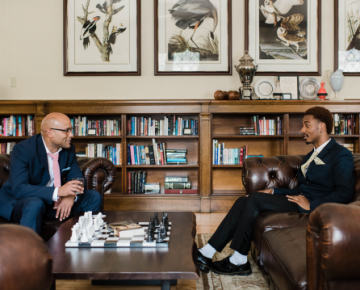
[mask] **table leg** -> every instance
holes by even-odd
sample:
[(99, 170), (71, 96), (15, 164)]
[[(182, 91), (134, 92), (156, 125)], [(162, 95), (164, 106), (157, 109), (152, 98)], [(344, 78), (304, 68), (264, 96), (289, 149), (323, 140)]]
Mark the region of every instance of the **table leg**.
[(170, 280), (161, 280), (161, 290), (170, 290)]
[(54, 279), (50, 288), (50, 290), (56, 290), (56, 280)]

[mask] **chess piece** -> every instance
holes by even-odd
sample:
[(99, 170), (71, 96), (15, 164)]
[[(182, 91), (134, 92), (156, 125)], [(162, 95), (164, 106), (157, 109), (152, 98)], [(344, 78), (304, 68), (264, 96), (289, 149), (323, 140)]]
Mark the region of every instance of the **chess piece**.
[(154, 217), (150, 217), (150, 221), (149, 226), (151, 225), (155, 226), (155, 224)]
[(167, 232), (168, 230), (168, 226), (166, 222), (166, 217), (167, 216), (163, 215), (162, 220), (162, 224), (166, 230)]
[(75, 227), (77, 235), (77, 237), (80, 237), (81, 234), (80, 227), (79, 223), (76, 223), (74, 227)]
[(154, 241), (154, 239), (149, 231), (148, 231), (146, 239), (147, 243), (148, 241), (149, 243)]
[(100, 229), (100, 222), (98, 218), (95, 218), (94, 221), (94, 227), (95, 231), (99, 231)]
[(76, 243), (74, 242), (78, 242), (78, 239), (77, 230), (75, 226), (72, 228), (72, 235), (70, 241)]
[(158, 243), (162, 243), (163, 241), (163, 237), (162, 239), (161, 234), (158, 234), (157, 237), (156, 242)]
[(160, 223), (158, 217), (158, 213), (156, 212), (154, 216), (155, 226), (159, 226)]
[(91, 240), (93, 235), (92, 234), (92, 230), (90, 226), (88, 226), (86, 230), (86, 233), (89, 240)]
[(89, 241), (88, 235), (87, 234), (87, 230), (84, 228), (82, 231), (81, 242), (84, 243), (88, 243)]
[(163, 240), (164, 239), (167, 237), (167, 231), (164, 225), (161, 223), (160, 225), (159, 234)]
[(168, 214), (166, 211), (165, 213), (164, 211), (163, 216), (165, 216), (165, 225), (168, 230), (169, 224), (168, 218)]

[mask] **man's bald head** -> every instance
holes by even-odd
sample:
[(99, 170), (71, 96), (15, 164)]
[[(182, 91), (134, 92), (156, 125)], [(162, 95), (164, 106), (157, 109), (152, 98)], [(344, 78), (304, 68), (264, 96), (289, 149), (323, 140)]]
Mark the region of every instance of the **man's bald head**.
[(70, 120), (65, 114), (59, 113), (51, 113), (47, 115), (46, 115), (44, 119), (42, 120), (41, 127), (42, 134), (43, 134), (51, 128), (52, 128), (67, 129), (62, 127), (66, 127), (70, 121)]

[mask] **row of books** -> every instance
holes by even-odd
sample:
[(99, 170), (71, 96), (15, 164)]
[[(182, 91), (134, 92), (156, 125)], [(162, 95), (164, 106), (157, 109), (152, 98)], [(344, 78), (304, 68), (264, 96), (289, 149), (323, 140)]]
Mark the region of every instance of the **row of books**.
[(117, 142), (115, 146), (100, 144), (88, 144), (86, 148), (85, 147), (85, 152), (78, 152), (76, 153), (78, 157), (87, 157), (92, 158), (97, 157), (101, 157), (105, 158), (109, 160), (115, 165), (122, 165), (122, 144)]
[(254, 131), (254, 135), (282, 135), (282, 120), (279, 116), (275, 119), (267, 119), (266, 117), (260, 118), (259, 115), (255, 115), (254, 117), (253, 115)]
[(14, 142), (8, 142), (6, 143), (0, 143), (0, 154), (11, 154), (12, 150), (16, 143)]
[(130, 194), (145, 194), (148, 189), (146, 186), (146, 176), (147, 172), (145, 171), (136, 171), (138, 172), (132, 171), (128, 171), (127, 174), (127, 193)]
[(249, 155), (248, 152), (248, 145), (245, 146), (240, 148), (225, 148), (225, 143), (218, 143), (218, 140), (213, 139), (213, 165), (242, 165), (244, 161), (246, 158), (255, 157), (263, 157), (263, 155)]
[(132, 117), (127, 120), (127, 134), (131, 136), (167, 136), (190, 135), (198, 135), (198, 120), (190, 119), (184, 119), (181, 117), (177, 117), (174, 115), (169, 117), (167, 116), (160, 120), (154, 119), (151, 117)]
[(84, 116), (80, 116), (76, 117), (71, 117), (71, 122), (73, 130), (72, 132), (74, 136), (121, 136), (121, 120), (115, 120), (111, 119), (103, 120), (88, 120), (88, 117)]
[(0, 136), (10, 137), (11, 136), (33, 136), (35, 133), (35, 121), (33, 116), (32, 115), (28, 115), (26, 116), (24, 115), (20, 116), (21, 115), (16, 116), (12, 115), (8, 118), (1, 118), (0, 121)]
[(341, 115), (343, 114), (333, 114), (334, 124), (333, 129), (331, 134), (336, 135), (352, 135), (356, 134), (355, 131), (355, 116), (353, 115), (347, 114)]
[(127, 144), (127, 165), (156, 165), (179, 164), (187, 164), (186, 155), (187, 149), (166, 149), (165, 143), (156, 143), (155, 139), (152, 139), (152, 145), (143, 146), (143, 145), (137, 146), (139, 145)]
[(164, 193), (167, 194), (197, 194), (198, 192), (196, 188), (194, 189), (191, 188), (191, 183), (188, 178), (188, 176), (166, 176), (164, 185), (165, 187)]

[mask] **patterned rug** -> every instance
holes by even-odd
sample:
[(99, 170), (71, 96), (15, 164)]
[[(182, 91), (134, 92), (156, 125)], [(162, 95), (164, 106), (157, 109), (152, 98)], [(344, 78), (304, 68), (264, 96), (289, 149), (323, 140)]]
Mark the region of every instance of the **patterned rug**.
[[(249, 276), (233, 276), (219, 275), (211, 271), (207, 274), (200, 272), (201, 274), (200, 278), (197, 281), (197, 290), (219, 290), (223, 289), (225, 290), (229, 289), (264, 290), (268, 290), (269, 288), (262, 274), (259, 270), (256, 264), (249, 253), (248, 258), (251, 264), (252, 270), (252, 274)], [(212, 235), (213, 234), (200, 234), (196, 236), (196, 242), (199, 249), (205, 245)], [(214, 261), (220, 260), (232, 254), (233, 250), (229, 249), (229, 243), (221, 253), (216, 253), (214, 257)]]

